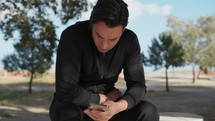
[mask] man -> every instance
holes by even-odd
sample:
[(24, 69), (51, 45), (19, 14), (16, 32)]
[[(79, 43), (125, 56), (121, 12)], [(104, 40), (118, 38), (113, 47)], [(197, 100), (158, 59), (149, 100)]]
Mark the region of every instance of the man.
[[(50, 117), (52, 121), (158, 121), (159, 119), (158, 111), (154, 105), (148, 102), (143, 100), (146, 90), (144, 73), (142, 63), (141, 61), (140, 48), (137, 37), (132, 31), (125, 28), (128, 22), (128, 13), (127, 4), (120, 0), (98, 0), (94, 7), (89, 21), (79, 22), (69, 27), (63, 31), (58, 48), (57, 53), (56, 76), (56, 92), (50, 108)], [(127, 87), (125, 93), (123, 94), (113, 86), (122, 70), (123, 70)], [(91, 103), (108, 105), (108, 108), (104, 111), (95, 109), (91, 109), (88, 107)]]

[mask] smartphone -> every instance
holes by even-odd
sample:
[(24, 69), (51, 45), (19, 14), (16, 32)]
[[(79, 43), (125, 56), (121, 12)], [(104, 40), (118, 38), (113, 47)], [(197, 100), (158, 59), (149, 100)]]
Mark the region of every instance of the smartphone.
[(91, 109), (102, 111), (105, 112), (106, 110), (107, 112), (108, 106), (103, 104), (98, 104), (92, 103), (90, 104), (89, 104), (88, 108)]

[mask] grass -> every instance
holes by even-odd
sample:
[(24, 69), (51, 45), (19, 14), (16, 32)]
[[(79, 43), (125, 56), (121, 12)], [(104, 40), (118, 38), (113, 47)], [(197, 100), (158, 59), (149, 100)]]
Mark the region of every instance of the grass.
[(16, 116), (6, 113), (2, 113), (4, 114), (0, 114), (0, 117), (3, 118), (11, 118)]
[(19, 102), (17, 101), (28, 95), (28, 92), (24, 92), (23, 90), (23, 92), (19, 91), (0, 91), (1, 95), (0, 96), (0, 105), (10, 105), (8, 106), (14, 105), (12, 104)]
[(8, 91), (0, 91), (0, 105), (11, 106), (20, 105), (24, 104), (25, 105), (31, 106), (40, 105), (44, 105), (48, 103), (46, 102), (51, 102), (53, 96), (53, 92), (49, 91), (34, 92), (31, 94), (26, 91), (17, 91), (9, 90), (11, 91), (6, 90)]
[(121, 79), (120, 79), (116, 82), (116, 86), (122, 87), (126, 87), (126, 83), (125, 80)]
[[(14, 74), (8, 72), (7, 74), (3, 74), (2, 70), (1, 72), (0, 70), (0, 85), (14, 85), (25, 84), (29, 83), (30, 79), (30, 76), (22, 75), (23, 74), (18, 75), (14, 75)], [(49, 71), (47, 72), (42, 75), (37, 75), (37, 77), (33, 79), (33, 84), (54, 84), (55, 80), (54, 72)]]
[(18, 117), (21, 115), (26, 116), (26, 112), (28, 114), (32, 113), (32, 112), (25, 109), (25, 107), (29, 107), (42, 108), (48, 109), (52, 100), (53, 96), (53, 92), (49, 91), (40, 91), (31, 93), (31, 94), (26, 91), (22, 91), (6, 90), (5, 91), (1, 90), (0, 91), (0, 104), (1, 106), (12, 107), (16, 107), (20, 110), (8, 109), (6, 109), (0, 110), (0, 120), (3, 119), (9, 118)]
[[(3, 77), (1, 78), (0, 79), (0, 85), (24, 85), (29, 83), (30, 79), (30, 77)], [(46, 77), (38, 77), (34, 79), (33, 80), (33, 86), (34, 84), (39, 85), (51, 85), (55, 83), (55, 79), (53, 77), (49, 77), (45, 76)]]

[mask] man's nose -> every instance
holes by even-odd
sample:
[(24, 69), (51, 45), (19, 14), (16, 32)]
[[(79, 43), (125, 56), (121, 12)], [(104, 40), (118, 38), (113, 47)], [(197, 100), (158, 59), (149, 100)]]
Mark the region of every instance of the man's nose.
[(102, 41), (100, 45), (100, 48), (104, 50), (108, 49), (108, 47), (109, 47), (107, 42), (106, 41)]

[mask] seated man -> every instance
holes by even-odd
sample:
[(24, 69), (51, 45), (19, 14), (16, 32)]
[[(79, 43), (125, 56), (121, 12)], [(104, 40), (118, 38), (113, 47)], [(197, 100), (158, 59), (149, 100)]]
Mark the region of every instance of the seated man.
[[(156, 107), (152, 104), (144, 100), (146, 90), (144, 73), (143, 69), (143, 65), (141, 60), (140, 47), (136, 34), (130, 30), (125, 28), (128, 23), (128, 13), (127, 4), (121, 0), (99, 0), (94, 7), (89, 21), (78, 22), (64, 30), (61, 36), (57, 52), (56, 77), (56, 92), (52, 103), (50, 107), (50, 117), (52, 121), (129, 121), (159, 121), (159, 115)], [(119, 90), (114, 87), (123, 68), (126, 84), (126, 89), (123, 95)], [(103, 104), (108, 106), (105, 111), (94, 109), (88, 107), (91, 103), (98, 104)]]

